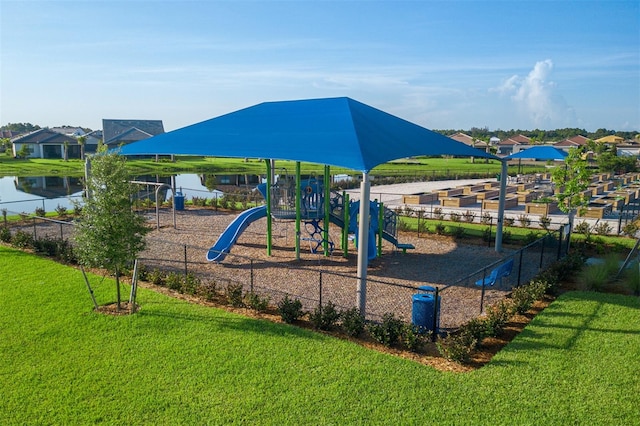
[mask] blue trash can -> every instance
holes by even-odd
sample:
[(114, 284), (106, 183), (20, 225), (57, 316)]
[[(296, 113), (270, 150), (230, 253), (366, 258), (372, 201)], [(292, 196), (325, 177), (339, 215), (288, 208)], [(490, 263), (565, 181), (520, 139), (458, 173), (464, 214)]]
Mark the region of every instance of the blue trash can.
[(184, 196), (181, 192), (177, 192), (174, 196), (174, 201), (175, 209), (180, 211), (184, 210)]
[(440, 296), (439, 296), (436, 304), (435, 288), (428, 286), (422, 286), (417, 289), (424, 291), (421, 293), (417, 293), (412, 296), (412, 324), (427, 330), (433, 331), (434, 333), (438, 333), (439, 329), (440, 303)]

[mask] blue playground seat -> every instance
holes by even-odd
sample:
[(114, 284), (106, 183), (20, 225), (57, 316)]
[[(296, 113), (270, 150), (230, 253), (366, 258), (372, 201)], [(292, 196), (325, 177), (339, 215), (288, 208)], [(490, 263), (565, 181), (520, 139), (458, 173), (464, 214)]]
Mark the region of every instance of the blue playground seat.
[(509, 259), (509, 260), (491, 271), (489, 275), (484, 278), (477, 281), (474, 283), (478, 286), (494, 286), (497, 281), (500, 287), (502, 278), (506, 277), (510, 275), (513, 267), (514, 262), (513, 259)]

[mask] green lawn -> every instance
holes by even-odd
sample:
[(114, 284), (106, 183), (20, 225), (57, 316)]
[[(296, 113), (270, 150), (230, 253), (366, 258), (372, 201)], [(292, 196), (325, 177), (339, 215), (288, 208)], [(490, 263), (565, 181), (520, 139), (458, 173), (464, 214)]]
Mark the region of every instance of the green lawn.
[[(142, 289), (138, 292), (142, 310), (134, 316), (109, 317), (94, 313), (80, 271), (0, 245), (0, 389), (0, 424), (227, 424), (487, 424), (558, 424), (639, 424), (640, 381), (640, 302), (638, 298), (592, 293), (568, 293), (554, 302), (487, 366), (471, 373), (443, 373), (413, 362), (369, 350), (358, 345), (293, 327), (247, 318), (216, 309), (191, 304)], [(113, 299), (112, 279), (92, 276), (100, 304)]]
[[(247, 159), (203, 157), (177, 156), (175, 162), (163, 161), (129, 159), (127, 163), (132, 175), (158, 174), (165, 175), (179, 173), (266, 174), (265, 162), (257, 159)], [(371, 173), (378, 176), (408, 176), (417, 177), (450, 176), (453, 180), (458, 175), (462, 178), (471, 174), (493, 177), (502, 170), (498, 161), (477, 161), (473, 163), (467, 158), (419, 158), (411, 161), (392, 162), (375, 167)], [(76, 159), (65, 161), (58, 159), (16, 159), (0, 155), (0, 176), (61, 176), (80, 177), (84, 176), (84, 162)], [(301, 173), (323, 175), (323, 165), (302, 162)], [(276, 161), (277, 173), (295, 173), (295, 161)], [(331, 174), (360, 174), (352, 170), (332, 166)], [(545, 169), (542, 165), (538, 167), (527, 167), (524, 173), (531, 173)], [(517, 173), (517, 165), (511, 167), (511, 174)]]

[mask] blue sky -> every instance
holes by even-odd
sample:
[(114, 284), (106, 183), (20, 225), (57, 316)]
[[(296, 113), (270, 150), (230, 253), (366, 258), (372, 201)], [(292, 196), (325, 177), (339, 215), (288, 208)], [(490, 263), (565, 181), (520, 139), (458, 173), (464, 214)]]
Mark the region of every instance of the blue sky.
[(29, 122), (43, 126), (76, 125), (99, 129), (103, 118), (161, 119), (168, 131), (265, 101), (347, 96), (431, 129), (467, 129), (474, 126), (492, 129), (548, 129), (575, 127), (587, 129), (640, 130), (640, 3), (636, 1), (366, 1), (84, 1), (0, 1), (0, 123)]

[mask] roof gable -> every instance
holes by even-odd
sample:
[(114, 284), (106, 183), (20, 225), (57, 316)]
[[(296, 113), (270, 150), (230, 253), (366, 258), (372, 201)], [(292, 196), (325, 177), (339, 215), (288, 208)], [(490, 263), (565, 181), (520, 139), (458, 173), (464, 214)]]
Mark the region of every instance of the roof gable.
[[(127, 142), (135, 141), (158, 135), (164, 133), (164, 129), (162, 120), (131, 120), (109, 119), (103, 119), (103, 129), (104, 143), (108, 145), (118, 144), (126, 140)], [(133, 139), (124, 139), (122, 138), (133, 137)]]
[(70, 144), (77, 144), (77, 140), (76, 138), (59, 133), (47, 128), (43, 128), (12, 139), (12, 143), (31, 144), (63, 144), (66, 142)]

